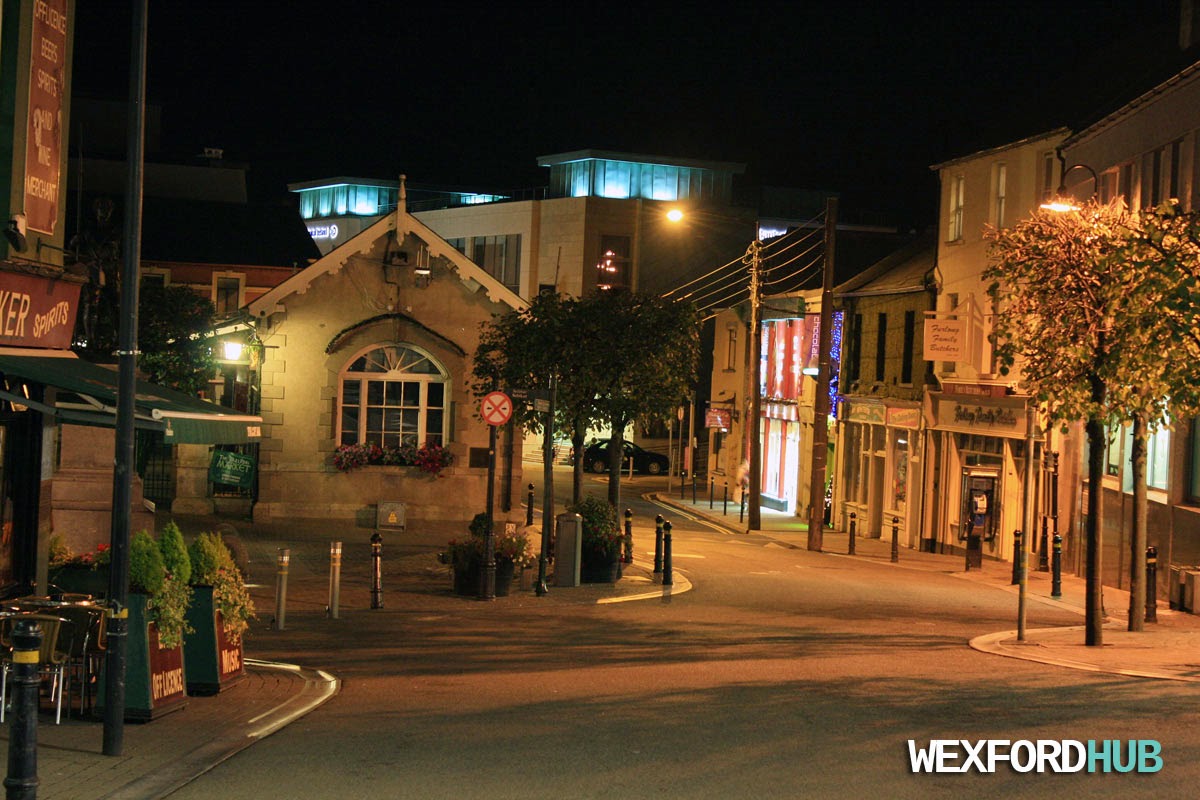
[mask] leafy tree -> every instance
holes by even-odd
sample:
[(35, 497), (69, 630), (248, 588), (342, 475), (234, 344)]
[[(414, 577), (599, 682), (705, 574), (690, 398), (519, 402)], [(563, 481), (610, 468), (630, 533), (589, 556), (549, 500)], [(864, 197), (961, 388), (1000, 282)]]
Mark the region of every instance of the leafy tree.
[(1086, 645), (1102, 645), (1102, 612), (1100, 602), (1100, 528), (1102, 520), (1102, 483), (1108, 426), (1125, 419), (1134, 421), (1135, 445), (1132, 462), (1141, 522), (1134, 528), (1130, 629), (1140, 629), (1144, 597), (1145, 497), (1145, 444), (1147, 432), (1160, 423), (1169, 411), (1193, 407), (1195, 390), (1186, 384), (1195, 361), (1186, 369), (1177, 358), (1163, 358), (1161, 349), (1188, 310), (1183, 302), (1175, 316), (1159, 313), (1165, 299), (1180, 296), (1180, 270), (1154, 251), (1152, 231), (1158, 230), (1158, 211), (1132, 216), (1120, 206), (1094, 203), (1067, 213), (1040, 210), (1011, 228), (989, 231), (993, 264), (984, 274), (997, 311), (993, 335), (1004, 373), (1019, 362), (1022, 379), (1053, 422), (1084, 420), (1088, 449), (1088, 505), (1086, 511)]

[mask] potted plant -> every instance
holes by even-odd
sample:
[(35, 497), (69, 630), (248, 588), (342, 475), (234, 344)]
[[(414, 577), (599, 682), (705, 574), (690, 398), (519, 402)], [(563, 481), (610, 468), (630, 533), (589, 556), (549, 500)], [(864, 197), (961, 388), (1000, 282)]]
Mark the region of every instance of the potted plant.
[[(187, 552), (177, 528), (170, 532), (165, 527), (162, 541), (157, 541), (144, 529), (131, 538), (129, 552), (129, 585), (126, 662), (125, 718), (134, 721), (146, 721), (184, 707), (186, 703), (183, 638), (187, 629), (186, 612), (192, 590), (186, 581), (190, 573), (190, 558), (186, 567)], [(97, 695), (102, 699), (106, 694), (102, 687)], [(175, 572), (168, 571), (167, 563), (172, 565)], [(184, 580), (179, 580), (175, 575), (184, 575)]]
[[(465, 595), (478, 594), (485, 556), (486, 536), (489, 524), (486, 513), (478, 513), (469, 525), (469, 537), (451, 540), (443, 559), (453, 567), (455, 593)], [(496, 566), (496, 576), (495, 587), (497, 596), (506, 596), (510, 593), (512, 580), (519, 566), (525, 566), (529, 558), (527, 536), (506, 525), (505, 532), (494, 534), (494, 555)]]
[(188, 693), (193, 694), (215, 694), (245, 678), (242, 638), (255, 611), (242, 575), (236, 565), (232, 554), (218, 533), (201, 533), (188, 548), (191, 564), (192, 601), (187, 611), (187, 620), (190, 631), (186, 638), (185, 655)]
[(107, 595), (109, 588), (110, 545), (106, 543), (98, 544), (94, 550), (80, 554), (73, 554), (60, 535), (54, 535), (49, 541), (49, 568), (48, 581), (51, 586), (49, 594), (62, 593), (86, 594), (95, 597), (102, 597)]
[(577, 504), (568, 506), (568, 511), (579, 514), (582, 519), (582, 536), (580, 570), (580, 580), (585, 583), (614, 582), (621, 578), (620, 561), (620, 550), (623, 539), (615, 509), (605, 500), (588, 495)]

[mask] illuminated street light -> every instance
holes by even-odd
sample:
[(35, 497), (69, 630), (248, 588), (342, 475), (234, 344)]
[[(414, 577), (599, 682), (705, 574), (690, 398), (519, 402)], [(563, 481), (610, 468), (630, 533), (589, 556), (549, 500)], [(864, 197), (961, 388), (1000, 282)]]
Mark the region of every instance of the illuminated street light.
[(1092, 191), (1089, 200), (1095, 197), (1098, 191), (1099, 185), (1097, 173), (1090, 167), (1084, 164), (1075, 164), (1068, 168), (1060, 148), (1056, 154), (1061, 164), (1060, 177), (1060, 183), (1056, 192), (1055, 196), (1040, 205), (1040, 209), (1062, 213), (1080, 210), (1081, 206), (1077, 203), (1068, 191), (1066, 180), (1069, 173), (1077, 169), (1087, 170), (1092, 179)]

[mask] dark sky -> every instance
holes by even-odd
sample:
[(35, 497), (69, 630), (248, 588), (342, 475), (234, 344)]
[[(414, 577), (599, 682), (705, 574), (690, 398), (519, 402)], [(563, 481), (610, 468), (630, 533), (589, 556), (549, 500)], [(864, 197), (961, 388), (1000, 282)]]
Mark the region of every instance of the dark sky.
[[(249, 165), (258, 195), (281, 195), (287, 182), (342, 175), (389, 178), (404, 171), (414, 183), (506, 189), (544, 185), (547, 172), (536, 167), (536, 156), (588, 147), (744, 162), (747, 183), (838, 191), (847, 217), (885, 211), (916, 223), (931, 221), (937, 183), (927, 167), (937, 162), (1085, 119), (1162, 78), (1163, 61), (1176, 55), (1178, 0), (1083, 2), (959, 0), (955, 2), (826, 2), (694, 4), (379, 2), (247, 2), (154, 0), (150, 7), (148, 98), (162, 107), (167, 148), (184, 155), (212, 145)], [(128, 3), (81, 0), (77, 8), (75, 90), (91, 94), (126, 96), (130, 24)]]

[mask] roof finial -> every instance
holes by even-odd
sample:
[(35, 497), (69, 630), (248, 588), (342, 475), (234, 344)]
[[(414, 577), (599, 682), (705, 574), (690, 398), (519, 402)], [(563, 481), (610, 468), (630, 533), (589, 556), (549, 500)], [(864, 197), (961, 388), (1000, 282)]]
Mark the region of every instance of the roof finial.
[(398, 212), (406, 214), (407, 213), (406, 202), (406, 174), (400, 174), (399, 179)]

